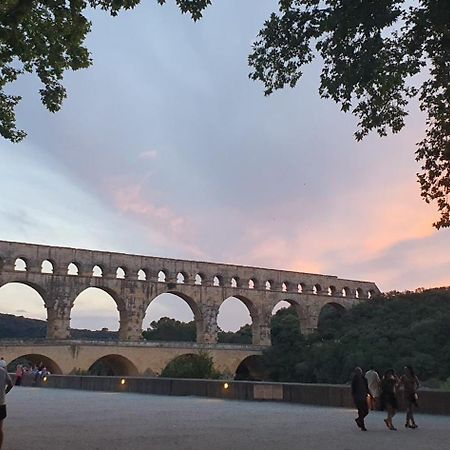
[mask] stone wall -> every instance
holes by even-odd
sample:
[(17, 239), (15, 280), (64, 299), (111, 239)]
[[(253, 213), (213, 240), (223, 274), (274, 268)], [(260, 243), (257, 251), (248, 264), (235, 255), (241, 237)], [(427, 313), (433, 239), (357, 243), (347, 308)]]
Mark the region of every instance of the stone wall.
[[(266, 400), (334, 407), (354, 408), (349, 386), (343, 385), (310, 384), (290, 383), (273, 383), (230, 381), (156, 378), (140, 378), (72, 376), (50, 376), (45, 380), (38, 383), (38, 387), (49, 388), (76, 389), (115, 392), (131, 392), (145, 394), (185, 396), (195, 396), (242, 400)], [(419, 413), (450, 415), (450, 391), (428, 390), (420, 390), (419, 395)], [(401, 409), (405, 409), (401, 403)], [(29, 385), (31, 380), (27, 380)]]

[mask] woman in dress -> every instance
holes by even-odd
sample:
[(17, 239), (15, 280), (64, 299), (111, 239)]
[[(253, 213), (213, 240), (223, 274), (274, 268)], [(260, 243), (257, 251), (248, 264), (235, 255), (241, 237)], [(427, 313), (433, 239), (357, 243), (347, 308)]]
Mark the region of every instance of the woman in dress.
[(382, 380), (381, 387), (381, 403), (382, 409), (387, 411), (387, 417), (384, 421), (389, 430), (396, 430), (393, 424), (392, 420), (395, 415), (398, 408), (398, 404), (396, 394), (396, 390), (399, 380), (395, 373), (394, 369), (388, 369), (385, 373)]
[(418, 398), (417, 391), (420, 385), (419, 381), (413, 370), (412, 366), (405, 366), (404, 373), (401, 378), (400, 382), (404, 389), (404, 398), (407, 410), (406, 411), (406, 419), (405, 428), (417, 428), (414, 418), (414, 409), (418, 406), (417, 402)]

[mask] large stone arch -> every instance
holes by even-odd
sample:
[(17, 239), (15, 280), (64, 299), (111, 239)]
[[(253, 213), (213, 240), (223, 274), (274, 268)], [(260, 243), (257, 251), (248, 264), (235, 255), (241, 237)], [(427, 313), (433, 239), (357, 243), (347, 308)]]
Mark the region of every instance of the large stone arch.
[(87, 371), (92, 375), (117, 376), (138, 376), (139, 371), (135, 364), (128, 358), (122, 355), (112, 353), (100, 357), (96, 359), (88, 365)]
[(16, 364), (25, 362), (30, 363), (32, 367), (37, 366), (43, 364), (51, 374), (63, 374), (63, 372), (58, 363), (57, 363), (51, 358), (42, 354), (38, 353), (28, 353), (16, 356), (13, 360), (9, 361), (8, 365), (8, 369), (11, 370), (15, 367)]
[(339, 317), (347, 311), (346, 305), (345, 307), (342, 303), (343, 302), (333, 301), (329, 301), (322, 304), (318, 315), (317, 322), (318, 329), (320, 325), (323, 318), (323, 315), (326, 310), (326, 309), (333, 308)]
[[(189, 360), (194, 360), (200, 357), (198, 353), (190, 351), (186, 352), (178, 355), (169, 360), (162, 369), (161, 372), (161, 376), (165, 376), (164, 372), (173, 364), (178, 361), (184, 361), (189, 362)], [(196, 375), (195, 373), (193, 374), (186, 374), (186, 377), (191, 378), (203, 378), (200, 374)], [(166, 375), (169, 376), (171, 375)]]
[[(129, 314), (125, 301), (117, 292), (117, 291), (109, 287), (99, 283), (95, 285), (83, 283), (77, 283), (77, 286), (72, 291), (70, 295), (65, 301), (69, 304), (61, 305), (62, 309), (68, 309), (68, 319), (69, 325), (71, 317), (72, 310), (76, 303), (77, 298), (83, 293), (90, 289), (97, 289), (109, 295), (113, 300), (116, 305), (119, 317), (119, 340), (127, 340), (126, 337), (128, 335), (129, 321), (130, 321)], [(69, 332), (67, 337), (70, 337), (70, 325), (69, 326)]]
[(274, 314), (274, 310), (280, 303), (285, 302), (289, 304), (294, 309), (297, 316), (298, 322), (298, 326), (301, 333), (302, 331), (302, 326), (304, 326), (306, 317), (305, 305), (300, 302), (299, 300), (288, 297), (282, 297), (273, 301), (270, 308), (268, 312), (269, 316), (267, 320), (270, 327), (271, 337), (272, 339), (272, 333), (271, 324), (272, 318)]
[(263, 364), (263, 355), (250, 355), (244, 358), (243, 358), (236, 368), (234, 372), (234, 379), (237, 380), (258, 381), (262, 381), (268, 378)]
[[(16, 284), (25, 286), (35, 291), (41, 299), (44, 310), (46, 310), (46, 316), (47, 326), (46, 337), (51, 337), (51, 326), (49, 318), (49, 313), (51, 317), (51, 303), (48, 296), (46, 289), (38, 284), (33, 282), (26, 279), (22, 279), (19, 277), (9, 277), (5, 278), (0, 276), (0, 289), (10, 285)], [(0, 313), (1, 311), (1, 304), (0, 306)], [(17, 305), (20, 306), (20, 304)]]
[(188, 305), (191, 310), (193, 314), (196, 327), (197, 342), (202, 342), (205, 340), (203, 338), (205, 330), (205, 326), (202, 312), (201, 307), (192, 296), (186, 294), (176, 289), (171, 289), (164, 292), (159, 293), (158, 295), (152, 298), (145, 304), (144, 309), (144, 318), (147, 313), (148, 309), (154, 301), (158, 299), (161, 295), (166, 294), (171, 294), (179, 298), (184, 301)]
[[(261, 314), (257, 305), (257, 302), (251, 299), (250, 296), (246, 296), (238, 293), (229, 292), (230, 295), (222, 299), (217, 308), (217, 313), (219, 313), (220, 308), (228, 299), (235, 298), (242, 302), (247, 308), (249, 312), (252, 322), (251, 326), (252, 330), (252, 343), (255, 345), (262, 345), (262, 342), (264, 339), (262, 331), (263, 322), (263, 318)], [(216, 320), (217, 323), (217, 317)]]

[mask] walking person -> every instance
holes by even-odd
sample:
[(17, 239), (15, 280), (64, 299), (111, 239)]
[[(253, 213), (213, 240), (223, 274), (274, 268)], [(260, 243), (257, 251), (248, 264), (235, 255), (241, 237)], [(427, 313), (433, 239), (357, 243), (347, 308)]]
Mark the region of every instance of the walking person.
[(5, 395), (12, 389), (13, 385), (12, 381), (8, 374), (6, 370), (6, 363), (0, 365), (0, 450), (3, 442), (3, 422), (7, 415), (6, 410)]
[(358, 427), (363, 431), (367, 431), (364, 420), (369, 412), (368, 410), (367, 397), (369, 394), (369, 390), (367, 380), (364, 376), (361, 368), (357, 366), (354, 370), (354, 373), (351, 384), (351, 390), (354, 403), (358, 411), (358, 416), (355, 421)]
[(20, 387), (24, 373), (24, 370), (22, 365), (20, 364), (18, 364), (16, 368), (15, 379), (15, 385)]
[(388, 429), (396, 431), (396, 429), (393, 424), (393, 419), (398, 409), (398, 404), (396, 394), (396, 389), (399, 382), (398, 378), (395, 373), (394, 369), (388, 369), (385, 373), (382, 380), (381, 385), (381, 403), (382, 409), (387, 411), (387, 417), (384, 421)]
[(404, 373), (400, 379), (400, 383), (403, 387), (404, 400), (407, 408), (406, 413), (406, 419), (405, 428), (411, 428), (415, 429), (418, 427), (415, 422), (414, 417), (414, 409), (419, 406), (417, 402), (418, 398), (417, 391), (420, 385), (419, 381), (412, 367), (410, 366), (405, 366)]
[(379, 409), (379, 399), (381, 391), (381, 381), (378, 374), (372, 366), (371, 366), (369, 371), (366, 372), (365, 377), (367, 379), (370, 396), (369, 401), (371, 410)]

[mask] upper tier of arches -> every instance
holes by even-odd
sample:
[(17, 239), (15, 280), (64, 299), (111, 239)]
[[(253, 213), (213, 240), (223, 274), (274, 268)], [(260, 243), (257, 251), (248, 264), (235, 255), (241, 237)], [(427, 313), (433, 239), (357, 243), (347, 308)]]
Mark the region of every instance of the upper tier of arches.
[(326, 295), (338, 297), (369, 298), (373, 297), (380, 292), (374, 283), (341, 279), (333, 276), (221, 264), (129, 255), (112, 253), (15, 243), (0, 241), (0, 270), (37, 273), (41, 273), (47, 276), (61, 275), (85, 277), (99, 277), (122, 280), (132, 280), (140, 282), (159, 282), (174, 285), (180, 284), (224, 288), (249, 289), (254, 290), (317, 295)]

